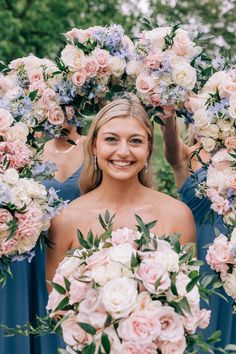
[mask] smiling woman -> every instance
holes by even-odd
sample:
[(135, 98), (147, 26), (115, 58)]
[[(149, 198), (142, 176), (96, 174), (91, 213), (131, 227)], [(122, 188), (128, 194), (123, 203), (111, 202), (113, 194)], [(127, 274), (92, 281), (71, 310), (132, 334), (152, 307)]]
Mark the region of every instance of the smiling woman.
[(99, 112), (90, 128), (87, 140), (84, 169), (81, 176), (80, 183), (81, 189), (84, 195), (71, 203), (67, 209), (54, 219), (51, 229), (51, 240), (55, 244), (53, 249), (48, 249), (47, 259), (48, 279), (52, 279), (53, 275), (58, 264), (64, 257), (66, 252), (71, 248), (78, 248), (77, 229), (81, 230), (84, 235), (90, 230), (97, 234), (101, 234), (103, 230), (98, 220), (99, 214), (104, 214), (106, 210), (116, 215), (113, 227), (117, 229), (125, 226), (134, 230), (136, 222), (135, 214), (139, 215), (146, 223), (158, 220), (152, 231), (159, 235), (167, 235), (171, 233), (181, 233), (181, 243), (195, 240), (195, 227), (190, 210), (181, 202), (169, 196), (151, 189), (149, 160), (151, 156), (153, 144), (153, 126), (140, 102), (135, 99), (119, 99), (110, 103)]

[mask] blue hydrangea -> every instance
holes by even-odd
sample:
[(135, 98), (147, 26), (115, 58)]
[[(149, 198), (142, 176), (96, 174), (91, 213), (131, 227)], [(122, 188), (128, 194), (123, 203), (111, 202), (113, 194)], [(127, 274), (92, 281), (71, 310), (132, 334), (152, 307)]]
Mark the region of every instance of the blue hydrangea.
[(33, 107), (32, 102), (29, 97), (25, 96), (11, 106), (11, 112), (14, 118), (25, 115), (30, 112), (32, 111)]
[(43, 164), (37, 161), (36, 161), (34, 165), (31, 169), (31, 172), (33, 177), (42, 176), (50, 176), (54, 175), (55, 171), (58, 169), (56, 164), (55, 163), (51, 161), (47, 161)]
[(35, 255), (35, 250), (30, 250), (32, 251), (29, 251), (25, 253), (21, 254), (17, 254), (11, 257), (11, 260), (12, 262), (17, 261), (22, 261), (27, 260), (30, 264), (32, 260)]
[(55, 91), (58, 95), (60, 104), (68, 104), (71, 102), (72, 102), (76, 95), (76, 86), (71, 82), (66, 80), (62, 80), (55, 85), (54, 89)]

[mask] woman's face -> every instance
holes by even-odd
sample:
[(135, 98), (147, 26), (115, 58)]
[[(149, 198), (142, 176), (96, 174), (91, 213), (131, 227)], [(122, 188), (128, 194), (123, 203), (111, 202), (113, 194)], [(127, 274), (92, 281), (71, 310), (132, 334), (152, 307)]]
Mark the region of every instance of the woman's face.
[(97, 157), (97, 161), (99, 168), (103, 171), (103, 176), (107, 175), (113, 178), (123, 180), (129, 179), (137, 175), (144, 167), (149, 155), (149, 150), (148, 135), (146, 130), (137, 119), (132, 117), (128, 118), (114, 118), (100, 128), (98, 132), (94, 148), (94, 153)]

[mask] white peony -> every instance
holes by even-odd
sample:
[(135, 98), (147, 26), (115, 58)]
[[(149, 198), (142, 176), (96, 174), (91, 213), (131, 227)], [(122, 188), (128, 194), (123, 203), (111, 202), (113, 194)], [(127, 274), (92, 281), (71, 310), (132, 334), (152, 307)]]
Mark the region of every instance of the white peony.
[(83, 64), (84, 60), (84, 52), (78, 48), (72, 45), (69, 44), (62, 50), (61, 54), (61, 58), (64, 64), (68, 66), (70, 70), (74, 72), (80, 70)]
[(191, 65), (186, 62), (187, 63), (183, 63), (175, 65), (173, 69), (173, 75), (172, 73), (173, 80), (176, 84), (181, 86), (189, 90), (192, 90), (194, 87), (196, 83), (197, 79), (196, 71)]
[(9, 168), (5, 171), (4, 175), (4, 179), (3, 177), (4, 182), (5, 182), (10, 185), (15, 185), (18, 181), (19, 179), (19, 175), (17, 170), (13, 168)]
[(137, 287), (137, 283), (133, 280), (125, 277), (123, 278), (115, 279), (111, 280), (107, 283), (105, 285), (102, 290), (102, 301), (105, 308), (107, 312), (111, 314), (114, 319), (123, 318), (127, 317), (135, 307), (137, 299), (138, 294)]
[(6, 140), (10, 142), (12, 142), (18, 140), (25, 142), (27, 141), (27, 137), (29, 133), (29, 129), (28, 129), (27, 125), (22, 122), (19, 122), (14, 125), (14, 126), (9, 128), (6, 133)]

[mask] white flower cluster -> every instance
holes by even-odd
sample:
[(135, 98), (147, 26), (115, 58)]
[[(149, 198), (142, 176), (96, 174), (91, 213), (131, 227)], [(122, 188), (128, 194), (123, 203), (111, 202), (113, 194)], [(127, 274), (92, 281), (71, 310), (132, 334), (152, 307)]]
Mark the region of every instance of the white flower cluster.
[[(50, 312), (51, 317), (63, 315), (61, 326), (64, 340), (70, 353), (82, 350), (93, 343), (97, 351), (104, 341), (104, 335), (110, 344), (110, 353), (156, 353), (157, 349), (164, 353), (174, 350), (178, 354), (184, 353), (187, 346), (186, 337), (195, 333), (197, 328), (204, 328), (208, 326), (210, 316), (210, 312), (204, 309), (200, 310), (200, 297), (197, 282), (189, 289), (192, 280), (189, 275), (194, 271), (198, 275), (198, 270), (191, 255), (185, 262), (180, 258), (187, 254), (180, 249), (180, 253), (176, 252), (168, 239), (159, 240), (153, 235), (142, 245), (143, 234), (124, 228), (112, 232), (110, 238), (100, 244), (98, 248), (76, 250), (74, 254), (64, 259), (60, 264), (53, 279), (53, 289), (49, 297), (47, 308)], [(180, 308), (178, 312), (174, 309), (173, 304)], [(115, 321), (117, 328), (115, 332), (113, 325)], [(184, 302), (185, 306), (181, 307)]]

